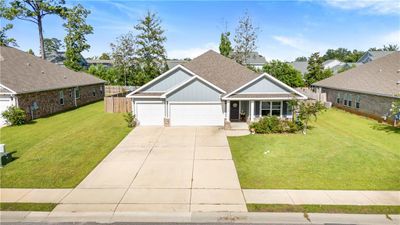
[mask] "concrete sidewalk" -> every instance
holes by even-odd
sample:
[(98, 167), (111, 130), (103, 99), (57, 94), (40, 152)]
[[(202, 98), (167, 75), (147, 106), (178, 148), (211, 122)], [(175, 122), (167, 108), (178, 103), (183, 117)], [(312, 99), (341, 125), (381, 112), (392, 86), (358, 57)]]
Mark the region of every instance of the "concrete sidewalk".
[(130, 212), (104, 212), (100, 213), (86, 212), (85, 213), (79, 212), (75, 213), (67, 212), (0, 212), (1, 223), (52, 223), (75, 222), (83, 223), (88, 222), (106, 223), (121, 222), (131, 223), (136, 222), (171, 223), (223, 223), (227, 224), (248, 223), (279, 224), (347, 224), (370, 225), (391, 225), (400, 223), (400, 215), (377, 215), (373, 214), (369, 215), (355, 214), (331, 214), (309, 213), (307, 218), (301, 213), (266, 213), (230, 212), (198, 213), (200, 212), (170, 213)]
[(243, 189), (245, 200), (247, 204), (292, 204), (296, 205), (305, 204), (330, 205), (400, 205), (400, 191), (363, 191), (333, 190), (274, 190), (252, 189)]

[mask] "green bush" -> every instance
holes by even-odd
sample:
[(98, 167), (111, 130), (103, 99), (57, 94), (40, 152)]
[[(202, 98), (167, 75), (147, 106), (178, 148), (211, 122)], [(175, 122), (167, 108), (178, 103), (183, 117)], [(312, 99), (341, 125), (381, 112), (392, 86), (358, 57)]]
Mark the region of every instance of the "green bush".
[(262, 118), (257, 122), (252, 123), (249, 127), (251, 131), (253, 129), (255, 133), (265, 134), (276, 133), (294, 133), (300, 130), (301, 130), (302, 126), (297, 122), (282, 120), (275, 116), (267, 116)]
[(130, 112), (128, 112), (128, 113), (124, 115), (124, 118), (128, 125), (128, 127), (135, 127), (136, 125), (135, 115), (134, 115)]
[(2, 117), (11, 125), (21, 125), (26, 123), (26, 115), (24, 110), (15, 106), (9, 106), (6, 111), (5, 110), (2, 114)]

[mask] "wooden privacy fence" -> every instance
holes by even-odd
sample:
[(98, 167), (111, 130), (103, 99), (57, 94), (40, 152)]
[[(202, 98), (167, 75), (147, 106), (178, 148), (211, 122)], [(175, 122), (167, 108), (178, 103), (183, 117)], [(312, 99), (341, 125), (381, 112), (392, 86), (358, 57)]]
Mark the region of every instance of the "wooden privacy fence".
[(136, 89), (138, 87), (132, 86), (120, 86), (106, 85), (105, 88), (105, 95), (107, 96), (111, 96), (113, 95), (126, 93), (132, 91)]
[(132, 110), (132, 100), (125, 97), (106, 97), (105, 96), (104, 101), (105, 112), (114, 113), (122, 113), (131, 112)]

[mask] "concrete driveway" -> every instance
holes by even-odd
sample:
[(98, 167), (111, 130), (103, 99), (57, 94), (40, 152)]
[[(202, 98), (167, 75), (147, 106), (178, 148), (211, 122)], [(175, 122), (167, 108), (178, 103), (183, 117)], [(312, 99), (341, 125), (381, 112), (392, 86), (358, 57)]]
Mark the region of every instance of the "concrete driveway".
[(55, 208), (54, 212), (73, 211), (144, 211), (167, 212), (176, 211), (180, 212), (199, 211), (247, 211), (237, 175), (224, 129), (213, 127), (137, 127), (83, 180), (81, 184), (62, 200), (60, 205)]

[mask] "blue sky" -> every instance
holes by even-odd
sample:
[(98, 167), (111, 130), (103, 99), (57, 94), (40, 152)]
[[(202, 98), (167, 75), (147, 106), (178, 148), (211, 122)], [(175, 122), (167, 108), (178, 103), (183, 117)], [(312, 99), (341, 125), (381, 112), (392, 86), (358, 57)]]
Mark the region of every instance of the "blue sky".
[[(110, 43), (115, 41), (116, 37), (129, 31), (134, 31), (133, 27), (148, 9), (157, 12), (162, 21), (162, 25), (166, 31), (167, 40), (166, 45), (167, 53), (169, 58), (175, 58), (194, 57), (209, 49), (218, 50), (220, 33), (226, 29), (223, 21), (227, 21), (227, 29), (233, 33), (240, 17), (247, 10), (259, 30), (257, 45), (258, 51), (268, 59), (292, 60), (298, 56), (308, 56), (313, 52), (319, 51), (323, 53), (329, 48), (345, 47), (351, 49), (365, 50), (371, 47), (380, 47), (386, 44), (400, 44), (400, 5), (398, 1), (383, 0), (359, 1), (345, 0), (313, 1), (309, 0), (293, 1), (193, 1), (102, 1), (98, 0), (74, 1), (67, 1), (68, 5), (82, 4), (92, 12), (87, 21), (94, 27), (94, 34), (87, 36), (91, 48), (88, 52), (84, 52), (83, 56), (90, 56), (99, 55), (103, 52), (110, 52)], [(13, 20), (14, 29), (7, 34), (16, 39), (20, 49), (24, 50), (33, 49), (36, 54), (39, 46), (37, 30), (34, 24), (25, 21)], [(62, 20), (54, 16), (46, 16), (44, 20), (44, 37), (55, 38), (63, 39), (65, 32), (62, 26)]]

